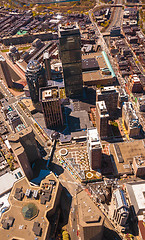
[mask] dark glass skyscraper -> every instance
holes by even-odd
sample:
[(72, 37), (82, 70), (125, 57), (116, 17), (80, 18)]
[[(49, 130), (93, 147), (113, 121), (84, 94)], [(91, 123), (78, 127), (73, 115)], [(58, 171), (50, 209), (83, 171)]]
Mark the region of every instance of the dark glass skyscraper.
[(60, 56), (62, 63), (64, 79), (66, 96), (70, 97), (74, 97), (80, 95), (82, 95), (83, 86), (82, 73), (82, 67), (81, 46), (81, 41), (79, 28), (77, 24), (77, 23), (69, 25), (64, 25), (64, 26), (60, 24), (58, 28), (59, 42), (59, 48)]
[(45, 75), (45, 71), (41, 64), (36, 60), (33, 60), (28, 63), (26, 71), (26, 78), (30, 93), (31, 98), (33, 103), (35, 103), (39, 102), (39, 88), (44, 87), (47, 85), (47, 81)]

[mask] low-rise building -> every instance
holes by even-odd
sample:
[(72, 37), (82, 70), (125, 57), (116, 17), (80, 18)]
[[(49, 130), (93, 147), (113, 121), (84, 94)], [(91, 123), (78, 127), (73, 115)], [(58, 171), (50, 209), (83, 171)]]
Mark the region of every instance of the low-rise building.
[(133, 158), (133, 162), (132, 166), (134, 170), (134, 172), (137, 177), (141, 177), (145, 176), (145, 158), (141, 156), (136, 156)]
[(129, 75), (128, 82), (128, 86), (132, 93), (138, 93), (142, 92), (142, 86), (140, 80), (140, 78), (135, 74), (130, 76)]

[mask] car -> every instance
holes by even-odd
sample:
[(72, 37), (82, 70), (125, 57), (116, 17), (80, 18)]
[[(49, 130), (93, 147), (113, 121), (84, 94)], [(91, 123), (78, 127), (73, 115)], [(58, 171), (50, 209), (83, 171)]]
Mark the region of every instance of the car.
[(22, 173), (20, 171), (17, 173), (20, 178), (22, 177)]
[(18, 179), (17, 173), (16, 175), (15, 173), (15, 178)]

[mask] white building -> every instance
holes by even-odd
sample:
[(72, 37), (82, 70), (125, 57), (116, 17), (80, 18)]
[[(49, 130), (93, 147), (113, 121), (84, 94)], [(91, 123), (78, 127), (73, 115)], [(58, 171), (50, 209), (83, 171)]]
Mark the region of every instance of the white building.
[(97, 129), (98, 128), (89, 128), (91, 129), (87, 129), (87, 145), (89, 158), (90, 166), (93, 170), (96, 170), (101, 168), (102, 151), (102, 147), (99, 136)]

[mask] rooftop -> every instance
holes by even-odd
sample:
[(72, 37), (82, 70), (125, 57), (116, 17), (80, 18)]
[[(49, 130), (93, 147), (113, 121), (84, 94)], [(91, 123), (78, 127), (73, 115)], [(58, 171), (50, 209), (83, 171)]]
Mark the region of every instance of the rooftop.
[(100, 101), (96, 102), (97, 107), (98, 106), (100, 113), (101, 117), (109, 117), (109, 116), (106, 106), (105, 101)]
[(48, 87), (40, 88), (40, 99), (43, 103), (44, 102), (57, 99), (59, 98), (59, 88), (54, 86), (55, 87)]
[(138, 182), (134, 182), (126, 183), (126, 187), (129, 198), (130, 201), (133, 206), (134, 204), (135, 211), (137, 215), (142, 215), (145, 210), (145, 181), (136, 181)]
[[(42, 181), (40, 186), (32, 186), (26, 178), (24, 178), (15, 183), (9, 197), (9, 201), (11, 206), (10, 209), (3, 214), (0, 229), (0, 235), (2, 239), (6, 240), (15, 238), (18, 239), (30, 240), (35, 239), (38, 235), (40, 240), (42, 239), (45, 240), (50, 226), (49, 222), (46, 216), (49, 216), (49, 212), (54, 213), (57, 205), (56, 201), (56, 197), (60, 189), (60, 185), (58, 180), (54, 174), (50, 174)], [(14, 218), (14, 222), (6, 231), (4, 223), (8, 223), (7, 222), (10, 217)], [(17, 200), (18, 193), (22, 193), (22, 196), (21, 200)]]
[(4, 62), (5, 60), (5, 59), (1, 54), (0, 56), (0, 62)]
[[(84, 72), (83, 74), (83, 78), (84, 84), (86, 81), (86, 83), (90, 81), (94, 81), (105, 80), (103, 79), (108, 80), (111, 78), (113, 79), (115, 77), (115, 73), (114, 72), (107, 56), (105, 52), (103, 51), (101, 52), (95, 52), (83, 55), (82, 56), (83, 64), (85, 67), (91, 66), (92, 70), (88, 69), (91, 71), (83, 70), (87, 72)], [(86, 62), (89, 65), (87, 66), (86, 66)], [(90, 61), (89, 59), (94, 59)], [(94, 64), (95, 68), (93, 66)]]
[(82, 71), (86, 72), (85, 71), (99, 70), (99, 66), (97, 61), (96, 58), (89, 58), (87, 59), (83, 59), (82, 62)]
[(73, 23), (69, 24), (66, 24), (62, 25), (64, 24), (59, 24), (58, 27), (58, 33), (59, 37), (68, 36), (66, 35), (71, 35), (80, 34), (80, 32), (79, 27), (77, 23), (73, 24), (75, 23), (71, 24)]
[[(144, 144), (143, 140), (137, 140), (133, 142), (127, 142), (117, 143), (117, 144), (119, 148), (119, 153), (118, 158), (116, 152), (115, 154), (114, 144), (111, 144), (110, 147), (111, 154), (113, 155), (116, 167), (117, 174), (121, 175), (128, 174), (132, 174), (131, 167), (130, 163), (132, 163), (135, 156), (143, 156), (141, 157), (145, 158), (145, 151)], [(121, 156), (121, 160), (119, 156), (119, 154)], [(120, 163), (119, 161), (118, 159), (120, 159)]]
[[(12, 188), (14, 183), (24, 176), (22, 171), (21, 168), (18, 168), (12, 172), (9, 172), (5, 174), (0, 177), (0, 196), (7, 192), (9, 192)], [(20, 178), (19, 175), (17, 173), (20, 172), (22, 176)], [(17, 179), (16, 177), (17, 175)]]
[(98, 128), (89, 128), (91, 129), (87, 129), (87, 133), (89, 144), (90, 142), (90, 147), (92, 147), (101, 148), (101, 144), (99, 136), (97, 129)]
[(102, 226), (104, 223), (104, 219), (105, 219), (103, 215), (94, 204), (86, 193), (87, 192), (82, 191), (77, 194), (78, 209), (79, 215), (79, 219), (80, 225), (84, 227), (95, 226)]

